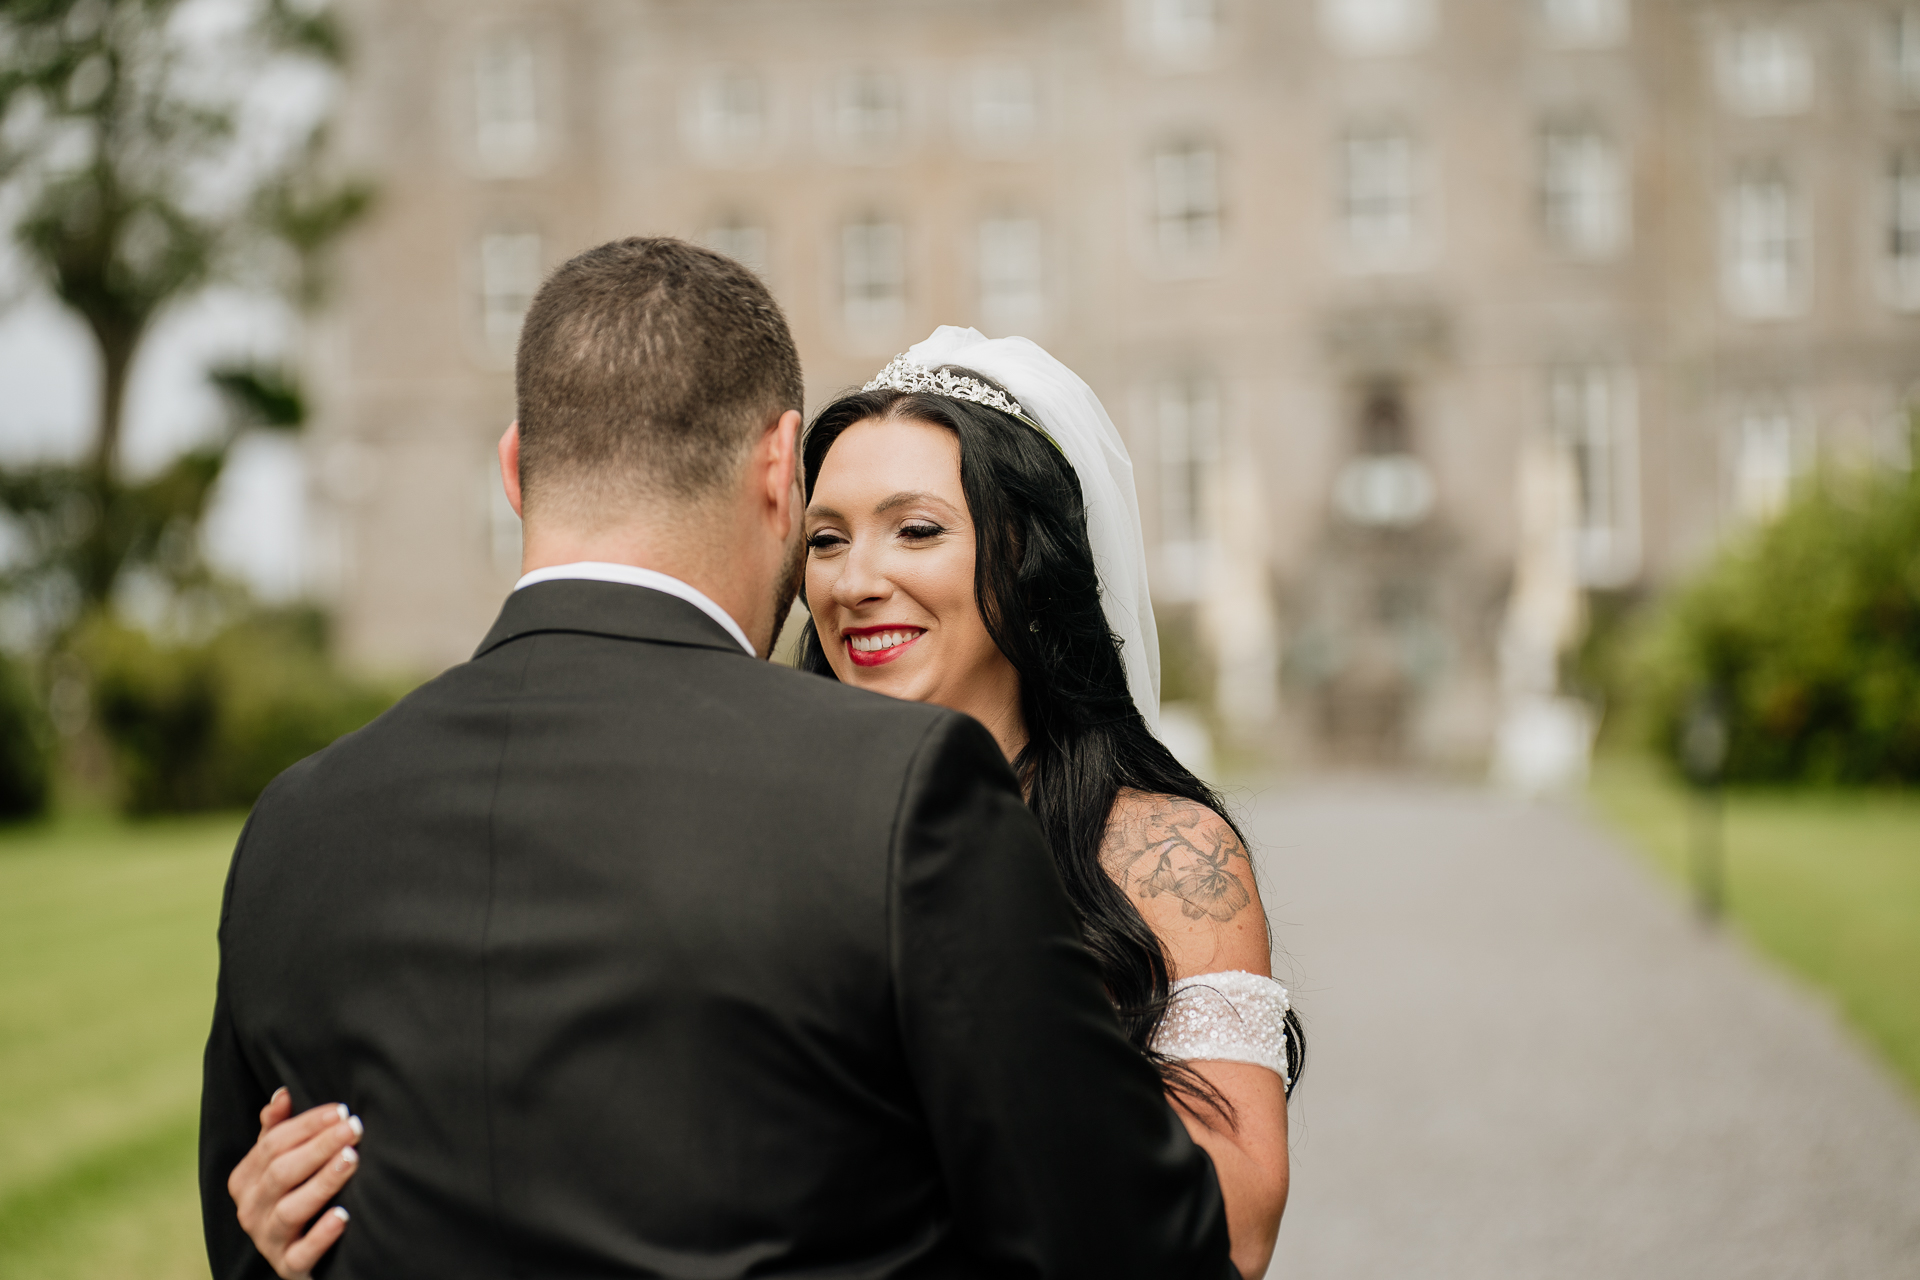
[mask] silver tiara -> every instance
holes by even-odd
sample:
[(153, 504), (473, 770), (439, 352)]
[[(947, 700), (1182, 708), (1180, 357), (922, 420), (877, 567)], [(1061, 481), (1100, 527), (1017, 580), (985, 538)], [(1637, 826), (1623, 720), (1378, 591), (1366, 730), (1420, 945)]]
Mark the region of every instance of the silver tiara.
[(983, 404), (1029, 422), (1020, 405), (1002, 391), (972, 378), (943, 369), (929, 370), (908, 360), (904, 354), (894, 358), (878, 375), (863, 387), (863, 391), (887, 389), (911, 393), (927, 393)]

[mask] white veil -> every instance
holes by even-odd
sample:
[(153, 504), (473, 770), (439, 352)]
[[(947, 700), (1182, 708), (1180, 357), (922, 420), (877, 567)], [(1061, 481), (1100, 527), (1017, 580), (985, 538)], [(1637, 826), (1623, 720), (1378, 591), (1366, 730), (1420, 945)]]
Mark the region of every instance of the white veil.
[(1005, 387), (1027, 415), (1042, 426), (1076, 471), (1086, 506), (1089, 538), (1100, 580), (1102, 605), (1110, 628), (1119, 639), (1132, 700), (1153, 733), (1159, 730), (1160, 657), (1148, 586), (1144, 541), (1131, 463), (1123, 440), (1092, 389), (1068, 368), (1026, 337), (990, 339), (970, 328), (943, 326), (906, 353), (907, 360), (930, 370), (951, 364), (978, 372)]

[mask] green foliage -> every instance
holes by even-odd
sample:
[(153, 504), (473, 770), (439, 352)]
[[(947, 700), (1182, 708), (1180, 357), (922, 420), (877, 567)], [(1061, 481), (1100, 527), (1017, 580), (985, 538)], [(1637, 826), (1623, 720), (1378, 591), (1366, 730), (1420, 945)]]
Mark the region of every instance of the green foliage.
[(1832, 475), (1804, 488), (1778, 518), (1727, 547), (1700, 577), (1663, 606), (1641, 650), (1637, 682), (1657, 749), (1676, 760), (1688, 707), (1705, 693), (1717, 699), (1727, 719), (1726, 779), (1737, 782), (1912, 783), (1920, 780), (1920, 473), (1880, 472)]
[(197, 583), (205, 577), (196, 535), (228, 453), (225, 444), (183, 453), (156, 475), (142, 482), (99, 485), (96, 473), (84, 466), (52, 463), (0, 470), (0, 505), (23, 550), (0, 570), (0, 590), (37, 602), (48, 616), (75, 610), (84, 602), (104, 602), (127, 571), (149, 569), (177, 587)]
[(16, 665), (0, 654), (0, 822), (36, 816), (45, 810), (49, 789), (49, 735), (43, 711), (30, 681)]
[(275, 139), (248, 129), (243, 104), (251, 86), (299, 65), (333, 66), (345, 56), (341, 33), (326, 6), (291, 0), (243, 0), (233, 11), (244, 20), (220, 27), (180, 20), (185, 0), (15, 0), (0, 7), (0, 207), (12, 217), (11, 235), (46, 288), (84, 323), (99, 354), (99, 416), (88, 458), (81, 464), (0, 470), (0, 515), (24, 534), (25, 548), (0, 576), (0, 590), (17, 598), (56, 647), (73, 622), (109, 602), (128, 572), (154, 571), (177, 586), (200, 579), (197, 531), (209, 492), (238, 433), (249, 426), (296, 430), (306, 416), (305, 402), (288, 376), (268, 369), (225, 369), (213, 375), (236, 411), (224, 434), (150, 481), (131, 483), (117, 469), (128, 377), (141, 344), (159, 314), (218, 279), (273, 290), (306, 308), (322, 299), (327, 249), (370, 207), (371, 187), (327, 169), (322, 123), (301, 138)]
[(75, 648), (91, 672), (95, 715), (114, 755), (122, 783), (124, 804), (129, 813), (187, 812), (249, 805), (283, 769), (371, 720), (392, 703), (398, 690), (345, 678), (328, 663), (323, 626), (315, 613), (303, 612), (254, 616), (202, 644), (165, 646), (142, 632), (97, 617), (78, 636)]
[[(364, 184), (323, 182), (318, 175), (320, 128), (227, 202), (209, 200), (209, 178), (239, 146), (240, 94), (213, 95), (204, 47), (189, 47), (177, 16), (182, 0), (33, 0), (0, 9), (0, 116), (14, 127), (0, 137), (0, 176), (13, 180), (27, 200), (15, 233), (60, 297), (87, 321), (110, 361), (133, 347), (158, 309), (213, 277), (264, 241), (279, 241), (300, 255), (319, 251), (366, 203)], [(238, 73), (270, 74), (277, 60), (337, 64), (345, 54), (340, 34), (328, 10), (278, 0), (253, 0), (251, 22), (236, 27), (213, 52), (236, 87)]]
[(296, 378), (287, 370), (261, 365), (234, 364), (217, 367), (209, 375), (212, 382), (224, 395), (233, 409), (236, 422), (269, 429), (297, 430), (304, 424), (307, 414), (305, 398)]
[(377, 190), (369, 181), (355, 179), (337, 182), (326, 176), (321, 157), (325, 143), (325, 132), (317, 130), (306, 146), (307, 161), (261, 187), (253, 199), (252, 222), (293, 253), (293, 274), (287, 285), (288, 294), (303, 306), (316, 308), (328, 295), (327, 253), (339, 236), (371, 211)]

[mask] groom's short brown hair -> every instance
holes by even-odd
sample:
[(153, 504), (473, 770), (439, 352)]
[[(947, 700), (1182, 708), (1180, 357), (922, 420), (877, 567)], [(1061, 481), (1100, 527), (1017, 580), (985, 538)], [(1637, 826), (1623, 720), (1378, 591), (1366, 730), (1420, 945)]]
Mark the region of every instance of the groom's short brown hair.
[(523, 503), (542, 506), (552, 497), (590, 502), (624, 495), (695, 499), (722, 487), (765, 427), (787, 409), (801, 409), (802, 379), (798, 355), (782, 311), (758, 276), (731, 258), (673, 238), (626, 238), (583, 252), (556, 270), (536, 293), (523, 324), (516, 367)]

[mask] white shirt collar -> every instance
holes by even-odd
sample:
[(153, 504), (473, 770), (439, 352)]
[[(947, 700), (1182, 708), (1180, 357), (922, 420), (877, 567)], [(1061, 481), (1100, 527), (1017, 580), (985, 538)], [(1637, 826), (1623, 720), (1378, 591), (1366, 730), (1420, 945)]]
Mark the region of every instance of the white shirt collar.
[(744, 632), (734, 619), (704, 593), (680, 580), (660, 572), (636, 566), (610, 562), (585, 561), (536, 569), (522, 576), (515, 584), (516, 591), (537, 583), (558, 580), (588, 580), (610, 582), (643, 587), (678, 597), (694, 605), (722, 626), (750, 656), (759, 656)]

